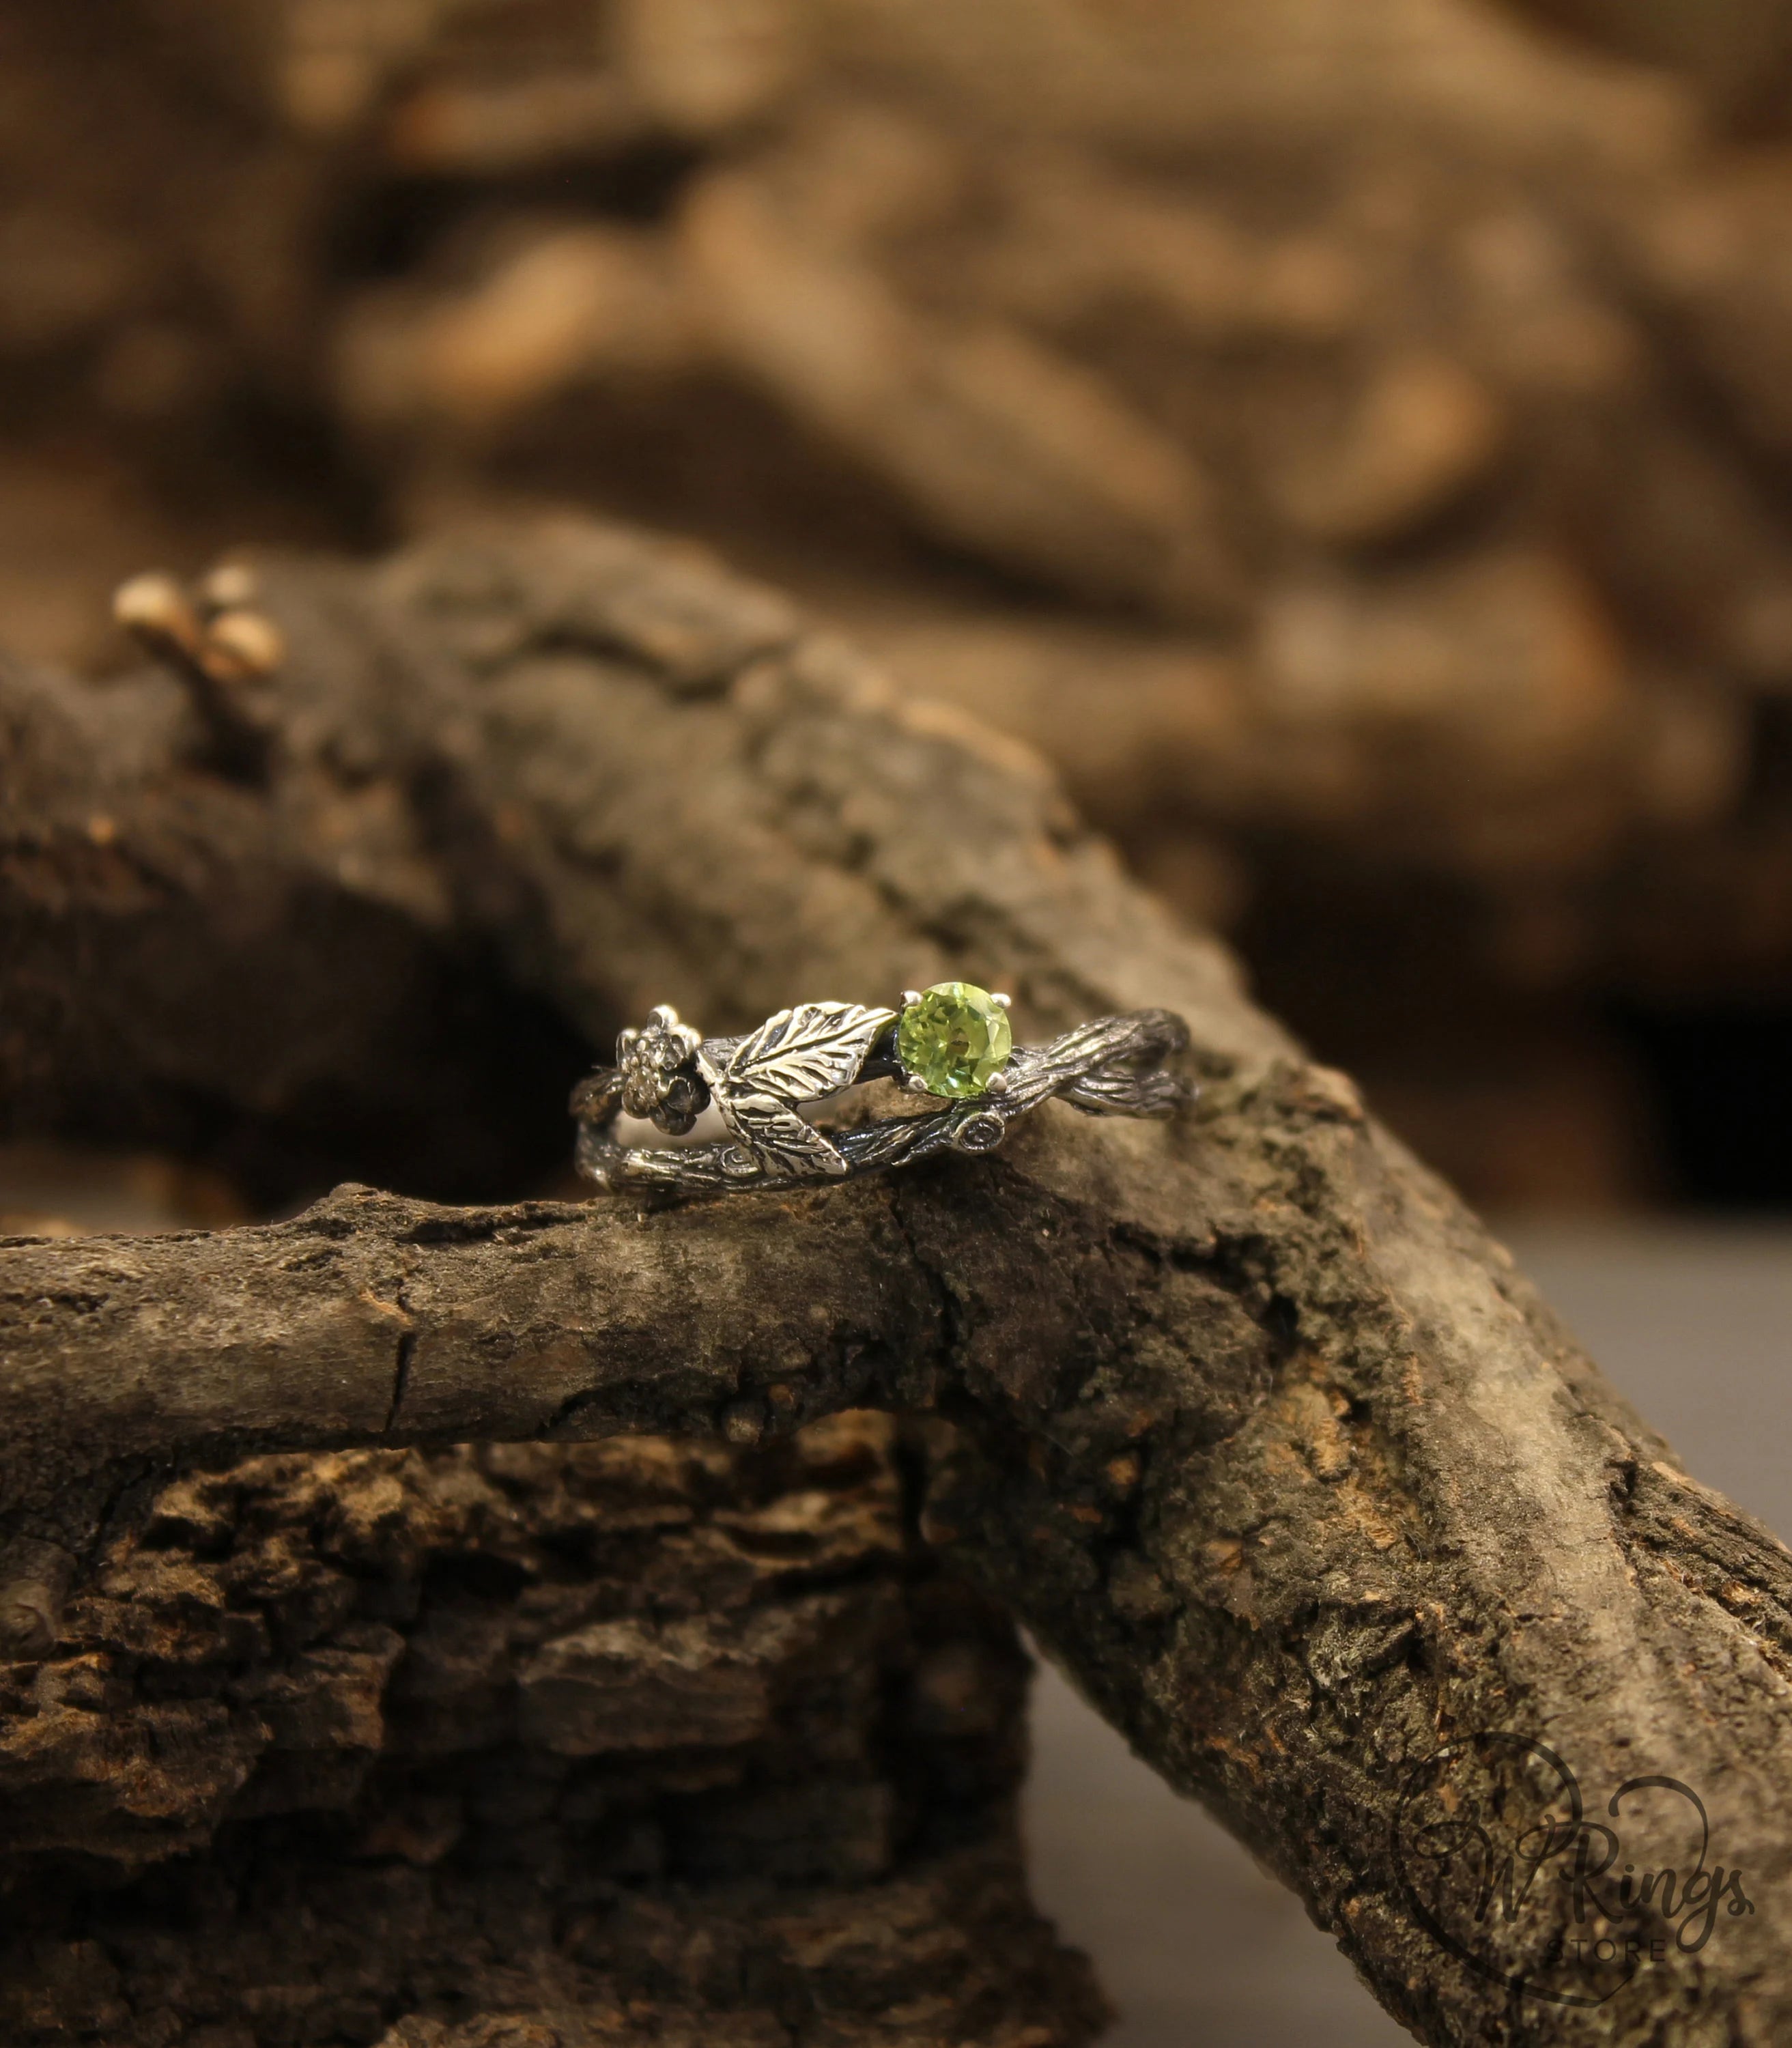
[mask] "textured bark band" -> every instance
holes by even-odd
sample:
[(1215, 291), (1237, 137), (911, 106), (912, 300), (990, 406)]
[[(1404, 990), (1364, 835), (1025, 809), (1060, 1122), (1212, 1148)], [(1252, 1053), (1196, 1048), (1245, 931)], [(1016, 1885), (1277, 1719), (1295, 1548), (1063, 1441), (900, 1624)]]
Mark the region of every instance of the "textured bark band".
[[(1172, 1013), (1156, 1009), (1092, 1020), (1041, 1045), (1015, 1047), (973, 1092), (929, 1111), (893, 1116), (828, 1133), (802, 1117), (799, 1107), (864, 1081), (890, 1077), (917, 1094), (933, 1092), (904, 1059), (897, 1010), (825, 1001), (779, 1011), (750, 1034), (704, 1040), (666, 1006), (655, 1009), (646, 1029), (622, 1034), (615, 1067), (600, 1068), (575, 1089), (570, 1108), (580, 1125), (576, 1154), (580, 1171), (607, 1192), (655, 1190), (674, 1197), (837, 1180), (921, 1159), (946, 1149), (979, 1154), (997, 1149), (1014, 1120), (1054, 1095), (1092, 1115), (1167, 1116), (1193, 1092), (1160, 1063), (1188, 1043), (1187, 1025)], [(619, 1113), (646, 1117), (673, 1135), (689, 1131), (702, 1109), (714, 1106), (730, 1135), (720, 1142), (629, 1148), (615, 1141)]]

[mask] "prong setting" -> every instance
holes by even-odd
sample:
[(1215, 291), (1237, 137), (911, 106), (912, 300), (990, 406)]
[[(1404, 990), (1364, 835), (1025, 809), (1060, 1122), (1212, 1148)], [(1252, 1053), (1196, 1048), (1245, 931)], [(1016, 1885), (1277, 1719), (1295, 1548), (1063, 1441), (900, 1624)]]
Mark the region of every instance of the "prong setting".
[(1008, 993), (995, 992), (991, 995), (991, 1000), (999, 1008), (1005, 1011), (1011, 1008), (1012, 999)]
[(904, 1084), (909, 1092), (926, 1096), (929, 1092), (925, 1083), (917, 1076), (910, 1076)]
[(986, 1085), (986, 1092), (991, 1096), (1005, 1096), (1009, 1091), (1010, 1084), (1008, 1074), (999, 1072), (991, 1076)]
[(921, 991), (913, 989), (906, 989), (902, 993), (902, 1002), (905, 1007), (911, 1007), (920, 1000)]

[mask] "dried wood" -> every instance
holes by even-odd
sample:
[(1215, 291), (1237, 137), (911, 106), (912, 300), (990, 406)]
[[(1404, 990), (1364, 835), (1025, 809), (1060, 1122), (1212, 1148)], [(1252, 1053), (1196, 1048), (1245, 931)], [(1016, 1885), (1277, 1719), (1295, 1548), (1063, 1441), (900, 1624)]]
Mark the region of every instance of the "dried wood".
[[(231, 802), (264, 817), (271, 867), (483, 944), (594, 1041), (658, 1000), (723, 1031), (807, 995), (871, 1000), (960, 971), (1012, 991), (1023, 1037), (1100, 1011), (1162, 1003), (1189, 1018), (1202, 1106), (1169, 1127), (1088, 1122), (1049, 1104), (1003, 1154), (800, 1197), (752, 1197), (656, 1212), (606, 1202), (457, 1210), (350, 1188), (289, 1223), (163, 1239), (14, 1243), (2, 1251), (7, 1495), (18, 1537), (84, 1553), (83, 1515), (184, 1460), (486, 1439), (595, 1438), (649, 1428), (747, 1443), (848, 1406), (933, 1410), (958, 1433), (933, 1461), (923, 1527), (1013, 1609), (1159, 1771), (1207, 1803), (1303, 1897), (1391, 2008), (1427, 2042), (1775, 2039), (1792, 2014), (1784, 1957), (1792, 1571), (1783, 1546), (1690, 1479), (1588, 1363), (1461, 1205), (1247, 999), (1223, 950), (1176, 927), (1078, 823), (1038, 761), (952, 712), (901, 701), (863, 661), (764, 590), (617, 529), (556, 526), (444, 540), (371, 569), (271, 560), (254, 595), (288, 650), (281, 668), (242, 685), (239, 716), (265, 743)], [(1701, 1792), (1725, 1870), (1744, 1872), (1754, 1910), (1616, 1984), (1596, 2011), (1514, 1995), (1503, 1977), (1542, 1969), (1573, 1906), (1569, 1886), (1483, 1930), (1480, 1971), (1417, 1918), (1394, 1851), (1414, 1769), (1445, 1740), (1488, 1732), (1545, 1740), (1599, 1797), (1638, 1772), (1668, 1773)], [(8, 679), (8, 723), (43, 764), (9, 811), (6, 910), (60, 930), (51, 882), (76, 910), (94, 894), (91, 751), (41, 737), (99, 699), (71, 683)], [(128, 874), (158, 806), (222, 789), (203, 735), (110, 763), (107, 852)], [(207, 919), (219, 872), (196, 861), (177, 878), (215, 976), (243, 946), (246, 919)], [(1471, 1750), (1454, 1790), (1472, 1809), (1536, 1795)], [(153, 1069), (133, 1077), (146, 1115), (165, 1084)], [(92, 952), (60, 955), (84, 987)], [(119, 903), (114, 938), (149, 908)]]
[(902, 1447), (886, 1418), (840, 1417), (759, 1453), (625, 1437), (569, 1451), (525, 1445), (252, 1458), (163, 1487), (135, 1529), (109, 1543), (76, 1596), (54, 1656), (0, 1668), (0, 2030), (18, 2048), (75, 2039), (118, 2048), (378, 2042), (388, 2048), (583, 2048), (598, 2042), (821, 2041), (1080, 2043), (1101, 2015), (1085, 1965), (1060, 1948), (1026, 1901), (1014, 1820), (1026, 1662), (1001, 1612), (931, 1566), (914, 1539)]

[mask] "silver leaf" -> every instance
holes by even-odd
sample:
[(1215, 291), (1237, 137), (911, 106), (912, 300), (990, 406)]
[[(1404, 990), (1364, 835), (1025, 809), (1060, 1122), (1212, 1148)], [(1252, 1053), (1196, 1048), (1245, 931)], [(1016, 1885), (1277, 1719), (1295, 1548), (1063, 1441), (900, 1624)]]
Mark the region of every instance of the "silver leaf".
[(848, 1087), (855, 1080), (871, 1046), (894, 1019), (894, 1011), (840, 1003), (816, 1003), (778, 1012), (739, 1045), (729, 1061), (721, 1091), (722, 1094), (763, 1094), (789, 1104), (815, 1100)]
[(725, 1122), (765, 1172), (803, 1177), (842, 1176), (848, 1172), (848, 1162), (831, 1142), (789, 1106), (767, 1094), (741, 1092), (731, 1088), (716, 1096), (717, 1105)]

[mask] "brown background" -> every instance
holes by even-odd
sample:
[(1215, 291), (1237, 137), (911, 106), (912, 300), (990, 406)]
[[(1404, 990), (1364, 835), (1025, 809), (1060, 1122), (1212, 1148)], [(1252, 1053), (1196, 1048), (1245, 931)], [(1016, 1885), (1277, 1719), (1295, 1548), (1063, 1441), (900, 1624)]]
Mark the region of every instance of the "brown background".
[(881, 652), (905, 684), (966, 704), (1042, 747), (1142, 873), (1243, 948), (1266, 996), (1477, 1198), (1594, 1207), (1786, 1202), (1792, 969), (1792, 250), (1785, 1), (986, 0), (944, 10), (859, 0), (109, 0), (87, 7), (0, 6), (0, 635), (31, 653), (113, 663), (105, 594), (130, 569), (192, 569), (227, 542), (281, 539), (365, 549), (475, 510), (547, 500), (619, 510), (707, 537), (795, 588)]

